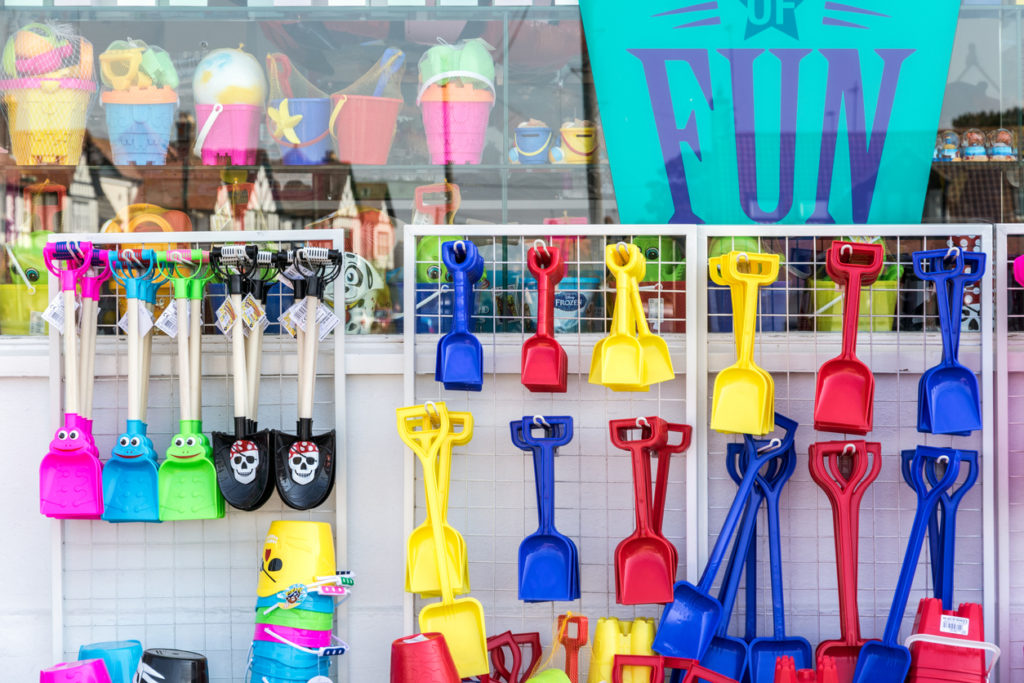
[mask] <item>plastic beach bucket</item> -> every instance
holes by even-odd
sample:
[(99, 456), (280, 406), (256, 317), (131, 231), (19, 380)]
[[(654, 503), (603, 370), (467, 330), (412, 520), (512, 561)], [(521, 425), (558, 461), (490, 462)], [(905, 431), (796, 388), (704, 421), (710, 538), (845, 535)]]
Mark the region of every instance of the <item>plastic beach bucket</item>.
[(533, 126), (525, 126), (514, 129), (515, 141), (515, 147), (510, 157), (513, 161), (517, 161), (522, 164), (544, 164), (548, 162), (548, 153), (552, 140), (552, 131), (549, 127)]
[(338, 160), (343, 163), (371, 165), (383, 165), (387, 162), (397, 126), (397, 117), (403, 103), (402, 99), (368, 96), (336, 94), (331, 97), (332, 110), (329, 130), (336, 140)]
[(268, 106), (281, 112), (282, 106), (289, 115), (302, 117), (292, 129), (299, 142), (286, 139), (284, 128), (278, 133), (278, 124), (267, 115), (267, 127), (280, 149), (283, 163), (287, 165), (313, 165), (325, 163), (330, 153), (330, 143), (328, 125), (328, 120), (330, 113), (330, 101), (326, 98), (289, 98), (272, 100)]
[(198, 653), (174, 649), (148, 649), (143, 653), (141, 661), (159, 674), (161, 683), (209, 683), (209, 673), (206, 657)]
[(561, 140), (561, 163), (584, 164), (592, 161), (597, 141), (596, 128), (591, 126), (585, 127), (564, 127), (560, 130)]
[(114, 165), (164, 165), (178, 102), (177, 94), (169, 87), (157, 88), (134, 88), (104, 92), (101, 96), (106, 118)]
[(397, 639), (392, 643), (391, 660), (390, 683), (421, 683), (428, 680), (432, 683), (458, 683), (460, 679), (443, 635), (439, 633), (426, 633)]
[(40, 672), (39, 683), (111, 683), (111, 679), (103, 661), (99, 658), (75, 662), (61, 663)]
[(48, 327), (42, 317), (42, 313), (47, 307), (49, 302), (47, 289), (45, 285), (36, 285), (33, 293), (25, 284), (6, 284), (0, 286), (0, 333), (7, 335), (41, 335), (47, 333)]
[(259, 144), (259, 128), (263, 115), (263, 108), (255, 105), (241, 104), (233, 104), (223, 105), (218, 103), (213, 105), (196, 104), (196, 109), (198, 132), (193, 150), (201, 158), (204, 165), (228, 164), (233, 165), (255, 165)]
[(103, 660), (112, 683), (131, 683), (133, 675), (136, 671), (143, 652), (141, 644), (138, 640), (125, 640), (96, 643), (81, 646), (78, 655), (80, 660), (99, 659)]
[(11, 139), (12, 154), (19, 165), (76, 165), (81, 157), (88, 109), (91, 98), (97, 87), (95, 81), (80, 79), (17, 78), (0, 81)]
[(443, 86), (435, 84), (428, 87), (420, 99), (420, 105), (432, 164), (481, 164), (489, 116), (494, 102), (494, 94), (488, 90), (451, 82)]

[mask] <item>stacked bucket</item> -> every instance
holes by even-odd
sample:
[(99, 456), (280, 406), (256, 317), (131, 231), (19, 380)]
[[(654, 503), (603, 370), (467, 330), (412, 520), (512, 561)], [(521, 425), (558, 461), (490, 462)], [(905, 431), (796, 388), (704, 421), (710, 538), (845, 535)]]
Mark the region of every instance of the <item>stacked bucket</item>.
[(417, 102), (420, 106), (432, 164), (481, 164), (489, 117), (495, 99), (494, 76), (494, 63), (487, 44), (479, 39), (472, 39), (455, 46), (444, 44), (434, 46), (425, 52), (419, 63), (419, 91)]
[(164, 165), (178, 102), (176, 89), (179, 84), (178, 74), (169, 54), (161, 48), (147, 45), (144, 41), (128, 39), (113, 41), (99, 57), (101, 79), (105, 89), (101, 96), (109, 133), (113, 162), (117, 165)]
[(18, 165), (77, 165), (82, 152), (88, 110), (97, 87), (93, 67), (93, 49), (91, 43), (62, 25), (31, 23), (16, 31), (5, 44), (2, 56), (2, 103), (10, 132), (12, 153)]
[(260, 569), (257, 590), (256, 621), (250, 661), (251, 679), (263, 683), (304, 683), (317, 676), (328, 676), (330, 656), (344, 651), (344, 647), (332, 648), (334, 595), (344, 595), (346, 590), (324, 591), (326, 584), (334, 586), (337, 576), (332, 531), (328, 523), (304, 521), (273, 521), (270, 527), (260, 559)]

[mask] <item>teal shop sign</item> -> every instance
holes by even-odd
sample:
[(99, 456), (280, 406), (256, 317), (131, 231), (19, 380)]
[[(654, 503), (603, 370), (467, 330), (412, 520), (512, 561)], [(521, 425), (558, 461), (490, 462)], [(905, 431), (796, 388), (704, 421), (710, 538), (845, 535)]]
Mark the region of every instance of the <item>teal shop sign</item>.
[(912, 223), (920, 220), (957, 19), (959, 0), (597, 0), (580, 0), (581, 10), (621, 217), (624, 223)]

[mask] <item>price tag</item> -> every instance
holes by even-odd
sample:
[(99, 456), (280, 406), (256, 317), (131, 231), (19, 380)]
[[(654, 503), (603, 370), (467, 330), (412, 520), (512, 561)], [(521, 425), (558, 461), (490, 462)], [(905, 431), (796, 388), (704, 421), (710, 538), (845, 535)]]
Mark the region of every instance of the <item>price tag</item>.
[[(64, 334), (65, 309), (63, 292), (51, 300), (49, 304), (42, 314), (42, 319), (55, 326), (60, 334)], [(75, 312), (80, 307), (80, 303), (76, 299), (75, 306)]]
[(260, 302), (250, 293), (243, 300), (242, 320), (249, 329), (255, 329), (258, 324), (264, 329), (268, 323), (266, 313)]
[[(138, 335), (144, 337), (154, 326), (154, 322), (153, 315), (141, 300), (136, 299), (128, 301), (128, 305), (134, 305), (137, 307), (138, 327)], [(127, 312), (118, 320), (118, 326), (126, 335), (128, 332), (128, 317)]]
[(333, 329), (338, 325), (340, 321), (331, 308), (324, 303), (320, 302), (316, 321), (318, 328), (318, 333), (319, 341), (324, 341)]
[[(179, 330), (179, 323), (176, 304), (172, 300), (172, 303), (166, 307), (155, 323), (156, 327), (169, 337), (176, 338)], [(186, 336), (189, 328), (190, 312), (190, 308), (186, 307), (186, 318), (184, 326)]]
[(970, 620), (967, 618), (948, 615), (942, 615), (940, 622), (940, 632), (963, 636), (969, 636)]
[(216, 319), (215, 326), (223, 335), (228, 335), (236, 321), (237, 317), (236, 313), (231, 303), (230, 299), (225, 299), (223, 303), (218, 308), (216, 312)]
[(301, 306), (302, 302), (295, 302), (290, 307), (280, 314), (278, 321), (283, 328), (293, 337), (295, 337), (298, 328), (293, 316), (293, 313), (296, 308)]
[(293, 290), (293, 285), (292, 281), (305, 278), (308, 275), (313, 274), (310, 270), (303, 268), (297, 264), (291, 264), (283, 272), (285, 279), (284, 285)]

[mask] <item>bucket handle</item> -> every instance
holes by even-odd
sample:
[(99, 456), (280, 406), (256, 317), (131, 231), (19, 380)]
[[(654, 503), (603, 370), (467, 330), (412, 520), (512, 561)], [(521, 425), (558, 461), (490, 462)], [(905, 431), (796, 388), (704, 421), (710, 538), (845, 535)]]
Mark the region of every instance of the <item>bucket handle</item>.
[(193, 148), (193, 154), (196, 156), (201, 156), (203, 147), (206, 139), (210, 132), (215, 122), (225, 107), (222, 103), (218, 103), (213, 106), (212, 111), (197, 136)]
[(548, 136), (546, 140), (539, 150), (535, 152), (525, 152), (519, 148), (518, 143), (516, 146), (518, 153), (523, 156), (530, 157), (534, 157), (546, 152), (551, 141), (552, 134), (549, 130)]
[(495, 87), (492, 81), (483, 77), (481, 73), (465, 70), (453, 70), (439, 73), (428, 79), (421, 85), (416, 100), (418, 106), (423, 96), (428, 88), (432, 85), (442, 80), (457, 78), (471, 78), (483, 82), (491, 92), (492, 96), (496, 96), (496, 92)]
[(995, 644), (982, 641), (972, 641), (929, 634), (914, 634), (907, 637), (904, 642), (904, 646), (908, 648), (913, 644), (917, 642), (923, 642), (968, 649), (976, 649), (985, 650), (987, 654), (992, 654), (992, 660), (985, 673), (985, 681), (989, 681), (989, 676), (999, 658), (1002, 650)]
[(340, 95), (337, 103), (333, 109), (329, 120), (328, 131), (333, 139), (337, 139), (335, 132), (335, 122), (343, 106), (347, 100), (347, 95)]

